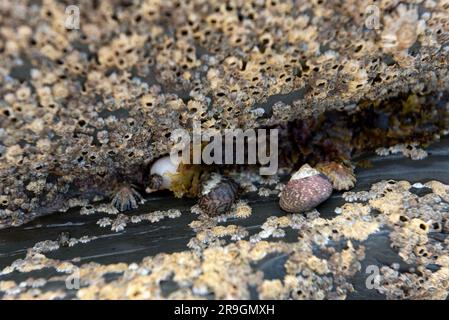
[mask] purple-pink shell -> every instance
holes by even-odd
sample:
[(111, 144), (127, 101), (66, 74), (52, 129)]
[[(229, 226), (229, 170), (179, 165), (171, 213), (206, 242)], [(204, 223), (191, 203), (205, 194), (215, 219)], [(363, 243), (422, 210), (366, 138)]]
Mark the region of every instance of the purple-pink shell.
[(332, 193), (333, 188), (331, 183), (327, 177), (321, 174), (311, 176), (289, 181), (283, 190), (280, 196), (280, 207), (287, 212), (296, 213), (308, 211), (314, 208), (329, 198)]

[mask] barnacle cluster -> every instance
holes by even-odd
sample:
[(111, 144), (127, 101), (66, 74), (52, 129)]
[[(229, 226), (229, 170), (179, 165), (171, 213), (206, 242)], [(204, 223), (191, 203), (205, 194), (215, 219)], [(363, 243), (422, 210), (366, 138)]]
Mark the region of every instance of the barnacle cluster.
[[(246, 299), (250, 298), (273, 299), (345, 299), (356, 289), (353, 284), (354, 277), (364, 277), (366, 266), (365, 257), (370, 249), (367, 240), (382, 233), (387, 235), (391, 248), (398, 256), (398, 262), (387, 264), (377, 260), (379, 275), (372, 288), (389, 299), (447, 299), (449, 291), (449, 251), (447, 238), (449, 215), (449, 186), (438, 181), (432, 181), (413, 184), (407, 181), (386, 180), (373, 184), (369, 190), (353, 193), (355, 201), (347, 202), (335, 210), (337, 215), (321, 218), (318, 211), (312, 210), (303, 215), (290, 214), (286, 215), (277, 214), (268, 218), (261, 226), (259, 231), (251, 236), (247, 229), (234, 220), (232, 224), (224, 224), (227, 218), (238, 216), (238, 209), (248, 205), (240, 202), (227, 217), (212, 217), (201, 214), (190, 225), (194, 232), (188, 249), (174, 253), (162, 253), (146, 257), (138, 263), (116, 263), (110, 264), (88, 263), (80, 264), (75, 260), (59, 260), (46, 256), (50, 252), (59, 250), (61, 245), (58, 241), (52, 240), (41, 241), (28, 250), (24, 258), (15, 261), (1, 271), (2, 276), (17, 272), (25, 274), (44, 268), (54, 269), (57, 274), (46, 279), (32, 277), (18, 283), (14, 280), (0, 280), (0, 295), (5, 299), (31, 299), (66, 298), (69, 293), (46, 285), (64, 281), (76, 272), (80, 280), (80, 289), (75, 292), (77, 299), (176, 299), (187, 298)], [(265, 276), (261, 270), (253, 267), (274, 256), (280, 257), (276, 263), (281, 264), (283, 272), (272, 277)], [(180, 212), (154, 212), (139, 216), (148, 219), (166, 216), (177, 218)], [(78, 239), (69, 238), (72, 245), (96, 241), (96, 237), (84, 236)], [(287, 231), (296, 233), (293, 241), (277, 241), (273, 238), (284, 238)], [(172, 284), (170, 291), (163, 287), (168, 283)], [(111, 280), (108, 276), (117, 275)]]
[[(100, 200), (124, 184), (143, 183), (145, 167), (154, 160), (168, 153), (172, 144), (170, 136), (175, 128), (191, 129), (193, 121), (200, 121), (202, 127), (220, 131), (227, 128), (249, 128), (286, 124), (289, 120), (304, 119), (331, 110), (357, 111), (366, 101), (374, 103), (406, 93), (418, 96), (447, 91), (449, 87), (448, 5), (446, 1), (379, 1), (380, 17), (379, 28), (366, 28), (365, 10), (371, 1), (262, 1), (145, 1), (79, 1), (79, 29), (67, 26), (66, 2), (52, 1), (5, 0), (0, 6), (0, 226), (18, 225), (36, 216), (66, 209), (85, 200)], [(119, 207), (134, 207), (139, 197), (131, 191), (116, 199)], [(346, 132), (339, 127), (340, 141)]]
[(116, 218), (112, 219), (108, 217), (104, 217), (98, 220), (97, 223), (100, 227), (104, 227), (111, 226), (111, 230), (116, 232), (123, 231), (126, 227), (129, 222), (134, 224), (139, 223), (146, 221), (151, 223), (155, 223), (167, 217), (173, 219), (178, 217), (181, 215), (181, 211), (175, 209), (171, 209), (166, 211), (157, 211), (136, 215), (130, 217), (124, 214), (118, 214)]

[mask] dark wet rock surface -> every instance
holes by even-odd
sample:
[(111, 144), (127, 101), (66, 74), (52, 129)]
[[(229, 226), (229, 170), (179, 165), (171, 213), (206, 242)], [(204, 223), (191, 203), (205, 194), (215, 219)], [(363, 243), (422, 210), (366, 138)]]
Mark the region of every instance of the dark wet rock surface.
[[(25, 256), (28, 249), (33, 247), (37, 242), (47, 240), (57, 240), (61, 232), (68, 232), (73, 239), (85, 236), (98, 237), (87, 243), (79, 243), (72, 247), (61, 247), (57, 250), (46, 253), (46, 257), (61, 260), (70, 260), (80, 257), (74, 263), (78, 265), (90, 262), (105, 264), (124, 262), (129, 263), (141, 261), (145, 256), (152, 256), (162, 252), (169, 253), (187, 250), (187, 243), (196, 233), (187, 225), (195, 219), (195, 215), (189, 211), (195, 200), (175, 199), (168, 193), (161, 193), (147, 200), (147, 202), (136, 210), (126, 213), (131, 216), (157, 210), (178, 209), (182, 210), (182, 215), (175, 219), (164, 219), (156, 223), (128, 224), (123, 231), (115, 232), (107, 228), (101, 228), (96, 224), (99, 219), (108, 215), (103, 213), (88, 215), (80, 215), (78, 210), (73, 209), (66, 213), (45, 216), (19, 227), (0, 230), (0, 270)], [(403, 180), (423, 183), (430, 180), (438, 180), (444, 183), (449, 183), (449, 138), (434, 144), (427, 149), (429, 156), (422, 160), (414, 161), (395, 154), (387, 157), (371, 156), (367, 157), (374, 165), (367, 169), (356, 170), (358, 182), (354, 191), (365, 190), (375, 182), (388, 179)], [(374, 289), (367, 289), (365, 283), (368, 275), (365, 271), (368, 265), (384, 266), (399, 263), (399, 269), (407, 270), (410, 266), (401, 261), (395, 250), (390, 247), (389, 230), (382, 229), (369, 237), (364, 243), (366, 256), (359, 271), (352, 280), (355, 291), (348, 295), (348, 299), (385, 299)], [(246, 228), (250, 236), (259, 231), (266, 219), (279, 211), (277, 197), (261, 197), (251, 195), (245, 198), (254, 211), (250, 218), (241, 220), (234, 218), (228, 219), (224, 225), (235, 223)], [(262, 270), (266, 279), (282, 278), (285, 272), (284, 265), (287, 256), (283, 254), (270, 254), (253, 266), (255, 270)], [(29, 278), (48, 278), (58, 274), (52, 267), (27, 273), (14, 272), (0, 276), (0, 280), (13, 280), (18, 283)], [(345, 202), (341, 193), (334, 193), (331, 198), (317, 208), (322, 217), (329, 218), (335, 216), (334, 209)], [(297, 241), (297, 231), (287, 228), (285, 237), (274, 241)], [(66, 290), (63, 281), (47, 283), (43, 288), (50, 290), (60, 289)], [(176, 283), (167, 281), (161, 284), (165, 291), (170, 292), (176, 289)], [(75, 290), (68, 290), (66, 298), (75, 297)], [(110, 274), (112, 281), (115, 274)]]

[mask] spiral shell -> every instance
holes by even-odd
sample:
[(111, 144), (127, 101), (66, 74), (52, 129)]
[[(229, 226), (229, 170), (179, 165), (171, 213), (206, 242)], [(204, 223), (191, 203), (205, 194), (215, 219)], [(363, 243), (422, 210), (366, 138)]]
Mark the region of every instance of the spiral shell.
[(201, 210), (209, 215), (217, 215), (227, 213), (231, 208), (237, 198), (238, 192), (238, 187), (237, 183), (233, 180), (229, 178), (223, 177), (219, 175), (214, 173), (202, 186), (202, 190), (200, 195), (198, 204)]
[(281, 208), (287, 212), (296, 213), (308, 211), (314, 208), (329, 198), (333, 189), (332, 184), (327, 177), (311, 167), (307, 164), (299, 169), (291, 178), (281, 193), (279, 203)]

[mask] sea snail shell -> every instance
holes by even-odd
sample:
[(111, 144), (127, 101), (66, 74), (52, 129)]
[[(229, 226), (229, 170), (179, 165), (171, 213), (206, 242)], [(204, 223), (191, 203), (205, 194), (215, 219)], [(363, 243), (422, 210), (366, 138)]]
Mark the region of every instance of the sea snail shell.
[(332, 193), (333, 188), (332, 184), (327, 177), (311, 167), (307, 164), (305, 164), (293, 175), (281, 193), (279, 203), (281, 208), (286, 211), (292, 213), (298, 213), (308, 211), (314, 208), (329, 198)]
[(223, 177), (219, 174), (213, 173), (209, 179), (203, 184), (198, 204), (201, 210), (208, 215), (218, 215), (227, 213), (231, 208), (237, 198), (238, 192), (238, 184), (233, 180), (229, 178)]

